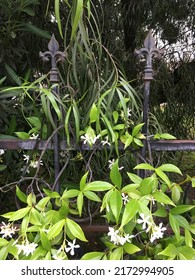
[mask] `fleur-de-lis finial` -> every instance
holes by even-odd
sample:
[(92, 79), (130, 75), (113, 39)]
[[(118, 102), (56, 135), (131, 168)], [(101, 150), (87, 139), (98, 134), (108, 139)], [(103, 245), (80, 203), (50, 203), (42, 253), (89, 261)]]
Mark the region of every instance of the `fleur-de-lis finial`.
[(40, 51), (39, 54), (43, 61), (47, 61), (51, 60), (51, 64), (52, 68), (50, 72), (50, 81), (53, 82), (58, 82), (58, 78), (57, 63), (60, 61), (64, 61), (67, 55), (65, 51), (63, 52), (59, 51), (59, 45), (54, 35), (55, 34), (53, 34), (50, 41), (49, 41), (48, 45), (48, 49), (49, 51), (44, 52), (44, 53)]
[(144, 80), (151, 80), (153, 79), (152, 60), (153, 58), (160, 59), (161, 59), (162, 56), (164, 51), (156, 48), (155, 45), (155, 41), (153, 36), (152, 35), (152, 31), (150, 30), (144, 42), (144, 48), (138, 49), (140, 50), (135, 50), (134, 53), (139, 58), (145, 58), (146, 60), (146, 65), (144, 71)]

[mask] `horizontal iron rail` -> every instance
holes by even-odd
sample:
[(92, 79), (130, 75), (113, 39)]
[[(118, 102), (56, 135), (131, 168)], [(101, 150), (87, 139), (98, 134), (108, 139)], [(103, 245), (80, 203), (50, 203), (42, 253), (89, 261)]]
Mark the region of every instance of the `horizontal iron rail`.
[[(47, 142), (46, 140), (42, 140), (32, 139), (28, 140), (8, 139), (0, 139), (0, 149), (11, 150), (45, 150), (43, 149), (49, 150), (53, 149), (53, 144), (52, 142), (48, 143), (47, 148), (46, 146)], [(195, 151), (195, 140), (148, 140), (148, 143), (152, 151)], [(93, 147), (89, 147), (89, 145), (81, 143), (80, 146), (79, 146), (74, 143), (72, 143), (69, 147), (66, 142), (67, 141), (60, 141), (60, 150), (92, 150), (95, 148)], [(104, 149), (104, 146), (100, 145), (97, 144), (96, 149), (100, 150)], [(119, 144), (119, 148), (120, 150), (124, 149), (123, 143)], [(107, 148), (110, 149), (109, 145)]]

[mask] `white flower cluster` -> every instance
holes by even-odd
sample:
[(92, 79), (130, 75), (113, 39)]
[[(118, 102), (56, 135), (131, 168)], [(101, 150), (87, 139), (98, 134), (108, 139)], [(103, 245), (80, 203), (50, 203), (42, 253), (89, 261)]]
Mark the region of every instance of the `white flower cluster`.
[(13, 227), (13, 225), (9, 223), (7, 225), (3, 222), (1, 223), (3, 224), (0, 228), (0, 234), (2, 234), (2, 238), (8, 238), (6, 237), (12, 238), (12, 234), (13, 235), (16, 233), (17, 229), (16, 227)]
[(35, 250), (38, 245), (39, 244), (37, 244), (33, 242), (31, 243), (27, 240), (26, 240), (21, 243), (23, 244), (17, 244), (17, 240), (15, 243), (17, 245), (15, 245), (18, 250), (18, 254), (22, 254), (21, 253), (26, 256), (30, 256), (29, 255), (34, 253)]
[(2, 149), (0, 149), (0, 156), (6, 152)]
[(109, 228), (108, 236), (110, 236), (110, 241), (114, 243), (116, 245), (123, 245), (127, 242), (131, 243), (131, 240), (129, 240), (135, 236), (133, 235), (126, 234), (122, 235), (119, 232), (119, 230), (115, 230), (114, 228), (110, 227)]
[(100, 135), (94, 136), (91, 134), (87, 134), (87, 133), (83, 136), (82, 134), (81, 139), (81, 141), (82, 139), (84, 144), (89, 144), (90, 146), (94, 144), (95, 144), (96, 140), (100, 138)]
[(30, 160), (30, 156), (29, 155), (25, 155), (24, 153), (23, 158), (24, 156), (24, 162), (27, 162), (25, 163), (30, 165), (28, 166), (24, 166), (21, 168), (21, 172), (30, 173), (29, 167), (36, 168), (40, 167), (39, 166), (39, 165), (43, 165), (43, 164), (42, 160), (38, 161), (40, 160)]
[(157, 239), (163, 238), (164, 231), (166, 231), (166, 227), (163, 227), (163, 225), (161, 222), (158, 227), (155, 223), (154, 223), (149, 215), (145, 217), (145, 216), (142, 212), (140, 215), (141, 219), (138, 219), (137, 222), (138, 224), (142, 224), (142, 229), (146, 231), (147, 232), (151, 231), (152, 232), (150, 238), (150, 242), (154, 242)]

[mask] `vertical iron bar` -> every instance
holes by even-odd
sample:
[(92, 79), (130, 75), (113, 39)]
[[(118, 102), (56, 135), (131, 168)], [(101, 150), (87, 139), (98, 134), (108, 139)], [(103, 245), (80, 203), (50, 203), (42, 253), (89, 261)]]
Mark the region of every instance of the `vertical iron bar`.
[[(144, 74), (143, 78), (144, 82), (144, 90), (143, 111), (143, 122), (144, 124), (142, 128), (142, 133), (144, 134), (145, 138), (143, 141), (143, 147), (141, 151), (142, 162), (146, 161), (147, 142), (148, 134), (148, 122), (149, 102), (150, 88), (150, 84), (153, 79), (152, 59), (154, 58), (161, 59), (162, 53), (163, 55), (163, 50), (158, 50), (160, 49), (155, 48), (155, 41), (150, 30), (144, 42), (144, 48), (138, 49), (140, 50), (135, 50), (135, 55), (142, 59), (145, 58), (146, 60), (146, 65), (144, 69)], [(139, 174), (141, 178), (145, 178), (145, 170), (140, 170)]]
[[(53, 34), (47, 48), (50, 50), (43, 53), (41, 51), (39, 54), (43, 61), (47, 61), (51, 60), (50, 83), (54, 86), (52, 87), (54, 94), (58, 95), (59, 93), (58, 83), (59, 81), (57, 65), (57, 62), (62, 61), (64, 60), (66, 55), (65, 52), (63, 52), (59, 51), (59, 45)], [(57, 131), (54, 135), (53, 139), (54, 145), (54, 163), (55, 183), (55, 189), (59, 194), (60, 190), (60, 185), (58, 176), (60, 171), (59, 152), (59, 136)], [(58, 117), (55, 111), (53, 111), (53, 115), (54, 121), (56, 128), (59, 126)]]

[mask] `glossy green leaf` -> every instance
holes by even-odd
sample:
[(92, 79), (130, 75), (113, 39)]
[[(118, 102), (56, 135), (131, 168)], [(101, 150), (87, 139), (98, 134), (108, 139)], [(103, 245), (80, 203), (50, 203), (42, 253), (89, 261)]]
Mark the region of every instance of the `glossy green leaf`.
[(89, 252), (91, 253), (86, 253), (86, 254), (82, 256), (81, 260), (101, 260), (103, 257), (105, 253), (103, 252)]
[(182, 214), (193, 209), (194, 207), (195, 209), (195, 205), (180, 205), (170, 210), (170, 212), (173, 216), (174, 215)]
[(165, 204), (167, 204), (175, 206), (175, 205), (172, 201), (167, 195), (160, 191), (157, 191), (152, 194), (155, 199), (159, 202)]
[(131, 181), (136, 184), (140, 184), (142, 180), (142, 178), (141, 178), (137, 175), (133, 173), (127, 172), (127, 174)]
[(96, 122), (99, 112), (98, 114), (98, 111), (97, 107), (94, 102), (93, 104), (90, 111), (90, 124)]
[(139, 209), (139, 204), (137, 200), (135, 199), (131, 199), (125, 206), (124, 212), (122, 218), (120, 229), (125, 225), (133, 218), (134, 218)]
[(66, 225), (71, 233), (74, 237), (80, 239), (82, 241), (87, 242), (87, 239), (86, 239), (82, 229), (77, 223), (72, 220), (68, 218), (66, 220)]
[(142, 195), (146, 195), (150, 194), (156, 185), (156, 178), (152, 177), (147, 177), (149, 178), (144, 178), (141, 182), (139, 187), (139, 191), (140, 191)]
[(63, 38), (62, 29), (61, 23), (60, 12), (60, 0), (55, 0), (55, 9), (54, 7), (55, 11), (55, 17), (58, 25), (58, 29), (61, 36), (61, 38)]
[(90, 200), (98, 202), (101, 202), (101, 198), (100, 200), (99, 196), (97, 196), (94, 192), (90, 191), (84, 191), (84, 196), (85, 196)]
[(73, 190), (66, 190), (63, 192), (62, 199), (73, 198), (73, 197), (77, 197), (80, 192), (80, 191), (76, 189), (71, 189)]
[(56, 237), (62, 230), (65, 224), (65, 220), (66, 221), (64, 218), (63, 220), (61, 220), (52, 226), (49, 230), (47, 236), (49, 240), (50, 240)]
[(101, 191), (106, 191), (111, 189), (115, 187), (111, 184), (107, 182), (101, 181), (95, 181), (90, 183), (89, 183), (85, 186), (84, 191), (96, 191), (94, 192)]
[(177, 249), (174, 244), (169, 244), (165, 249), (158, 254), (158, 255), (162, 255), (167, 256), (172, 258), (170, 259), (174, 259), (178, 252)]
[(136, 169), (151, 170), (155, 170), (155, 168), (149, 164), (145, 163), (140, 163), (142, 164), (139, 164), (135, 167), (133, 168)]
[(80, 190), (83, 191), (86, 185), (88, 174), (90, 172), (86, 172), (83, 176), (80, 181)]
[(119, 188), (121, 188), (122, 181), (122, 177), (119, 171), (118, 163), (118, 159), (117, 159), (112, 166), (110, 173), (110, 178), (113, 184)]
[(121, 212), (122, 207), (123, 203), (122, 201), (121, 192), (119, 190), (115, 189), (114, 191), (113, 189), (112, 195), (111, 193), (109, 204), (116, 221), (116, 223), (118, 223)]
[(27, 195), (23, 192), (20, 190), (18, 186), (16, 186), (16, 194), (17, 196), (20, 200), (21, 201), (25, 203), (27, 203)]
[(171, 183), (168, 177), (163, 171), (158, 168), (155, 168), (155, 172), (167, 185), (168, 186), (170, 187), (171, 185)]
[(119, 260), (123, 259), (123, 248), (121, 247), (119, 247), (115, 249), (111, 252), (109, 259), (110, 260)]
[(179, 247), (178, 250), (178, 255), (180, 260), (195, 260), (195, 249), (187, 246), (181, 246), (183, 247)]
[(181, 195), (181, 187), (178, 185), (174, 185), (171, 189), (171, 197), (173, 202), (175, 203), (179, 202)]
[(172, 229), (175, 234), (177, 239), (179, 238), (180, 234), (180, 228), (177, 220), (176, 220), (174, 215), (170, 214), (169, 215), (169, 222)]
[(30, 207), (25, 207), (27, 208), (23, 208), (18, 210), (12, 214), (9, 220), (10, 221), (14, 221), (22, 219), (22, 218), (28, 214), (31, 209)]
[(123, 247), (125, 251), (129, 254), (133, 254), (140, 251), (142, 250), (137, 246), (133, 244), (129, 243), (126, 242)]
[(187, 246), (192, 248), (193, 246), (193, 239), (191, 233), (190, 234), (189, 230), (185, 229), (184, 233), (185, 231), (185, 242)]
[(48, 237), (46, 233), (45, 234), (44, 230), (41, 229), (40, 231), (40, 235), (41, 243), (44, 249), (49, 250), (51, 249), (51, 242), (50, 242)]
[(81, 191), (78, 195), (77, 200), (77, 206), (79, 214), (80, 217), (82, 215), (83, 203), (83, 194)]
[(144, 123), (141, 123), (137, 125), (133, 128), (132, 135), (134, 137), (138, 134), (141, 128), (143, 127)]
[(177, 173), (181, 175), (182, 175), (181, 170), (176, 166), (172, 164), (164, 164), (160, 166), (159, 165), (158, 169), (166, 172), (172, 172)]

